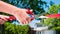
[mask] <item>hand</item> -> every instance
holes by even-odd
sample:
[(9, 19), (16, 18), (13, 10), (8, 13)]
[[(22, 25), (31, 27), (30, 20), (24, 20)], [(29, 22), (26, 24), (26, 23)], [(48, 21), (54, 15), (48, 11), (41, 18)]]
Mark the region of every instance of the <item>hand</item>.
[[(0, 24), (4, 24), (7, 20), (8, 21), (2, 14), (0, 17)], [(3, 18), (2, 19), (2, 17), (3, 17)]]
[(25, 9), (20, 9), (22, 10), (18, 10), (14, 12), (14, 15), (18, 21), (22, 24), (29, 24), (29, 23), (31, 20), (28, 16), (27, 12), (26, 14), (27, 10)]
[(21, 9), (9, 4), (2, 1), (0, 1), (0, 12), (2, 12), (14, 15), (18, 21), (22, 24), (28, 24), (29, 23), (31, 19), (29, 18), (27, 13), (25, 12), (28, 10), (24, 9)]

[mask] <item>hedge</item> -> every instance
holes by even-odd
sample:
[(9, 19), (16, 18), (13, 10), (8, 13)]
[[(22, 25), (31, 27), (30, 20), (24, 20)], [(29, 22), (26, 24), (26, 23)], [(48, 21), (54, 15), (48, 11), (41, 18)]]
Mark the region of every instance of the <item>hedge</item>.
[(29, 26), (27, 25), (22, 25), (24, 26), (20, 25), (12, 24), (8, 22), (7, 22), (4, 24), (5, 28), (5, 34), (28, 34), (29, 28)]
[(49, 26), (49, 29), (58, 30), (60, 31), (60, 18), (48, 18), (50, 19), (45, 19), (44, 22), (45, 25)]

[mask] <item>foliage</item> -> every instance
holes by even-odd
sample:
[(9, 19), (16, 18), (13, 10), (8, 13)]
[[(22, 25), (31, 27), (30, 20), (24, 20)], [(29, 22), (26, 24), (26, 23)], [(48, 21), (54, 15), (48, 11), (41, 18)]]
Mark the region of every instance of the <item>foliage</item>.
[(44, 6), (47, 7), (47, 5), (48, 7), (47, 2), (40, 0), (1, 0), (3, 1), (13, 5), (19, 7), (20, 8), (24, 8), (33, 9), (35, 11), (32, 11), (36, 14), (45, 12), (44, 7)]
[(56, 4), (52, 1), (50, 1), (50, 5), (53, 6), (51, 5)]
[(43, 16), (51, 15), (47, 12), (40, 14), (41, 15), (45, 15)]
[(3, 25), (5, 25), (5, 34), (28, 34), (29, 28), (29, 26), (27, 25), (22, 25), (24, 26), (20, 25), (12, 24), (9, 22), (7, 22)]
[(60, 12), (60, 5), (53, 5), (50, 7), (48, 12), (51, 14), (58, 14), (56, 13)]
[(50, 29), (59, 30), (60, 30), (60, 18), (47, 18), (49, 19), (45, 19), (44, 22), (45, 25), (49, 26)]

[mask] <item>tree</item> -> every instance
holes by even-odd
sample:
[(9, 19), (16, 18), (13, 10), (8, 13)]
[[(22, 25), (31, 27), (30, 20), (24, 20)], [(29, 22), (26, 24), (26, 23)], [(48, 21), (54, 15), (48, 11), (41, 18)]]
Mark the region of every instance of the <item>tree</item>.
[(60, 11), (60, 5), (52, 5), (49, 9), (48, 13), (49, 12), (51, 14), (58, 14)]
[(3, 1), (16, 6), (20, 8), (24, 8), (33, 9), (35, 11), (32, 11), (36, 14), (40, 13), (38, 14), (40, 14), (44, 12), (45, 12), (44, 7), (42, 6), (47, 6), (47, 2), (40, 0), (1, 0)]
[(56, 4), (52, 1), (50, 1), (50, 5), (53, 6), (51, 5)]

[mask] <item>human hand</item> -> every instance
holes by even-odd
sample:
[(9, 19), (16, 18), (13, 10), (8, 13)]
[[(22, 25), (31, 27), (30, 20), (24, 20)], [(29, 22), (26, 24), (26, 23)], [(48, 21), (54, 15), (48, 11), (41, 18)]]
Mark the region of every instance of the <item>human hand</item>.
[(21, 9), (9, 4), (2, 1), (0, 1), (0, 12), (2, 12), (14, 15), (18, 21), (22, 24), (28, 24), (29, 23), (31, 19), (29, 18), (27, 13), (25, 12), (28, 10), (24, 9)]
[(0, 24), (4, 24), (7, 20), (8, 21), (4, 15), (0, 15)]
[(14, 12), (14, 15), (16, 18), (20, 23), (21, 24), (29, 24), (29, 23), (31, 20), (27, 13), (26, 14), (27, 10), (25, 9), (20, 9), (22, 10), (18, 10)]

